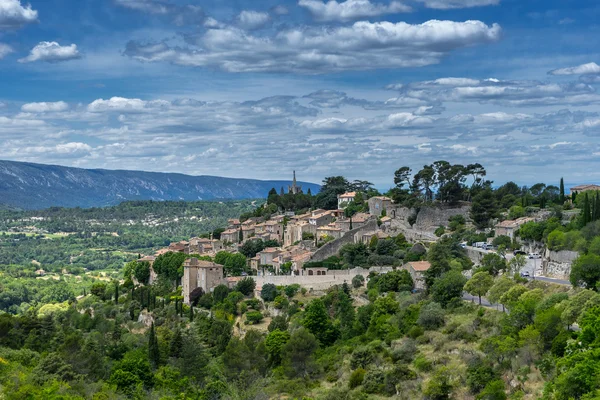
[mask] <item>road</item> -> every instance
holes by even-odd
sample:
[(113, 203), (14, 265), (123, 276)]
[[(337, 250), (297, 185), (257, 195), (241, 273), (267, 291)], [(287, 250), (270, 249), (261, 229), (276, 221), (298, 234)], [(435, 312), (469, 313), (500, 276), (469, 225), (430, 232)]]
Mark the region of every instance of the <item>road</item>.
[[(568, 280), (548, 277), (542, 276), (542, 259), (527, 259), (527, 263), (518, 273), (529, 272), (529, 279), (533, 279), (556, 284), (570, 286), (571, 284)], [(478, 248), (467, 246), (469, 250), (477, 251), (484, 254), (495, 253), (495, 251), (491, 250), (485, 250)], [(508, 252), (505, 257), (508, 263), (514, 256), (513, 252)]]

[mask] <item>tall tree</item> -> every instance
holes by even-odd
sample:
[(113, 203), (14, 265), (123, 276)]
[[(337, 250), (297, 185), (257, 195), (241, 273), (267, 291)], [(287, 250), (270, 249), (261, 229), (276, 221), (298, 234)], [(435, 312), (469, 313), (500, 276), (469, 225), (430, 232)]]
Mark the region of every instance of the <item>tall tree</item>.
[(148, 347), (148, 356), (149, 360), (154, 368), (158, 367), (160, 363), (160, 353), (157, 336), (156, 336), (154, 323), (152, 323), (149, 334)]
[(492, 276), (486, 271), (482, 271), (474, 274), (468, 282), (464, 285), (464, 290), (474, 296), (477, 295), (479, 299), (479, 305), (481, 305), (481, 297), (487, 293), (494, 283)]
[(565, 201), (565, 193), (564, 180), (561, 176), (560, 183), (560, 189), (559, 199), (561, 204), (563, 204)]
[(584, 197), (584, 201), (582, 215), (582, 220), (583, 226), (585, 226), (590, 222), (591, 214), (591, 210), (588, 193), (586, 192), (585, 191)]

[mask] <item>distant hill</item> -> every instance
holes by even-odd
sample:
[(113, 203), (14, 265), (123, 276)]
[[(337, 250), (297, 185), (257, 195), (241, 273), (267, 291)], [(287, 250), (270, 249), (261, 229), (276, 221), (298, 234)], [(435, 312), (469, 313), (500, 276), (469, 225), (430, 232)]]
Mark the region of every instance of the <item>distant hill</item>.
[[(267, 181), (206, 176), (192, 176), (182, 174), (119, 170), (87, 169), (0, 160), (0, 208), (39, 209), (55, 206), (64, 207), (101, 207), (115, 205), (126, 200), (183, 200), (187, 201), (229, 199), (266, 198), (268, 191), (274, 187), (279, 191), (282, 185), (286, 190), (291, 181)], [(299, 182), (305, 192), (310, 188), (313, 195), (319, 191), (320, 186), (312, 183)]]

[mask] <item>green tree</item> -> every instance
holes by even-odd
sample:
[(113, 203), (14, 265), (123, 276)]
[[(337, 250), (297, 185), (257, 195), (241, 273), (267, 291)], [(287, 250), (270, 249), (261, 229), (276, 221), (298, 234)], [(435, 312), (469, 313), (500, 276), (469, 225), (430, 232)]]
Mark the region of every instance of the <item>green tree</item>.
[(428, 399), (435, 400), (443, 400), (450, 399), (450, 397), (454, 387), (450, 371), (447, 367), (440, 367), (435, 371), (430, 379), (426, 384), (424, 388), (423, 392)]
[(581, 255), (574, 261), (571, 269), (570, 280), (573, 286), (577, 287), (582, 286), (593, 290), (597, 290), (597, 285), (600, 280), (600, 256), (592, 254), (587, 255)]
[(277, 287), (273, 284), (267, 283), (269, 284), (264, 284), (261, 289), (261, 296), (264, 301), (269, 302), (274, 300), (278, 293)]
[(286, 331), (275, 329), (267, 335), (265, 342), (266, 348), (269, 356), (269, 360), (272, 365), (278, 365), (281, 363), (281, 359), (283, 347), (287, 344), (290, 339), (290, 334)]
[(491, 188), (488, 187), (480, 191), (473, 199), (471, 209), (471, 218), (476, 226), (481, 229), (488, 227), (491, 220), (497, 217), (498, 211), (498, 204)]
[(217, 286), (216, 286), (213, 291), (213, 296), (214, 302), (215, 304), (220, 303), (224, 300), (226, 299), (229, 294), (229, 289), (227, 285), (221, 284)]
[(436, 280), (431, 288), (431, 293), (433, 300), (445, 307), (451, 303), (454, 300), (462, 298), (463, 288), (467, 280), (459, 271), (449, 271)]
[(156, 335), (155, 330), (154, 323), (152, 323), (149, 333), (148, 346), (148, 358), (155, 369), (159, 367), (160, 361), (160, 352), (158, 343), (158, 339)]
[(237, 284), (235, 290), (240, 292), (246, 296), (252, 295), (256, 286), (256, 283), (254, 279), (250, 277), (248, 277), (241, 279)]
[(339, 330), (335, 327), (330, 319), (325, 306), (321, 299), (315, 299), (307, 305), (302, 323), (318, 340), (320, 344), (326, 347), (334, 343), (339, 336)]
[(104, 300), (104, 299), (106, 295), (106, 291), (107, 287), (105, 283), (101, 282), (97, 282), (92, 285), (92, 286), (90, 290), (91, 294), (95, 295), (96, 296), (102, 300)]
[(139, 283), (143, 285), (147, 285), (150, 277), (150, 264), (147, 262), (141, 262), (137, 261), (135, 265), (133, 272), (133, 274), (136, 279)]
[(561, 176), (560, 183), (560, 187), (559, 192), (560, 190), (559, 196), (559, 200), (561, 205), (564, 204), (565, 200), (565, 193), (564, 180)]
[(281, 349), (282, 364), (288, 376), (293, 378), (300, 377), (308, 377), (317, 371), (317, 366), (314, 359), (314, 354), (319, 346), (318, 342), (314, 335), (307, 329), (302, 327), (293, 332), (285, 345)]
[(493, 276), (497, 276), (501, 271), (505, 271), (507, 267), (506, 260), (496, 253), (488, 253), (482, 258), (481, 265), (481, 270), (485, 270), (488, 273)]
[(484, 271), (482, 271), (474, 274), (464, 286), (464, 290), (474, 296), (478, 296), (479, 300), (479, 305), (481, 305), (481, 297), (487, 293), (494, 283), (491, 275)]

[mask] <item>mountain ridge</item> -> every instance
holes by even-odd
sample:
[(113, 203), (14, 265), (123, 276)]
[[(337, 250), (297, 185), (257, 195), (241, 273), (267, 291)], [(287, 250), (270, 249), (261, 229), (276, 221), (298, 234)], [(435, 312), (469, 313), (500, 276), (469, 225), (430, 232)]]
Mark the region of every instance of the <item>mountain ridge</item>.
[[(91, 169), (15, 161), (0, 160), (0, 204), (21, 209), (39, 209), (56, 206), (61, 207), (101, 207), (115, 205), (126, 200), (185, 200), (183, 201), (265, 198), (271, 188), (287, 187), (292, 181), (276, 180), (263, 180), (239, 178), (230, 178), (208, 175), (200, 175), (196, 176), (179, 173), (153, 172), (128, 170)], [(316, 194), (321, 186), (308, 182), (298, 182), (306, 192), (309, 188)]]

